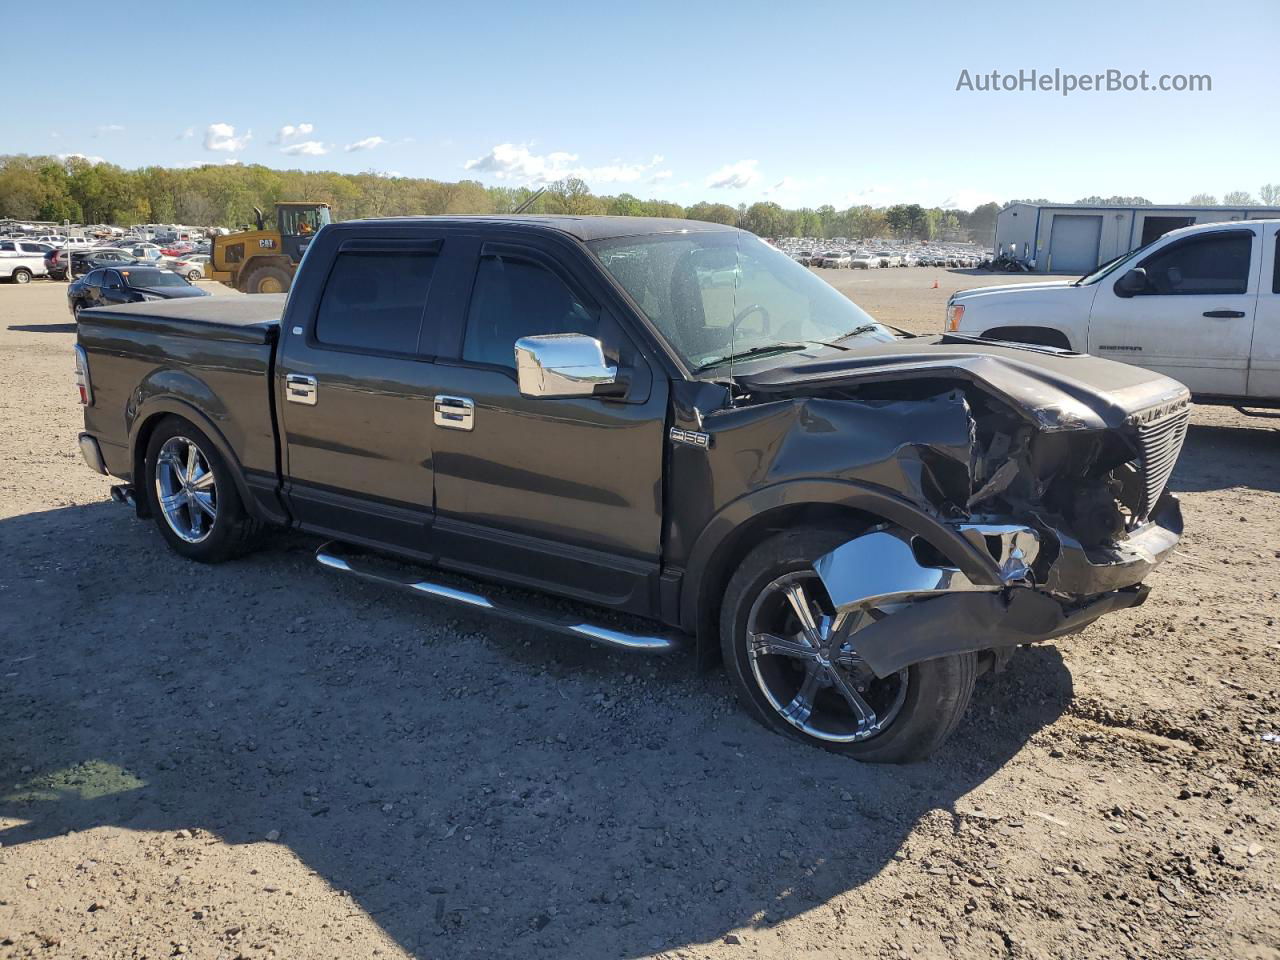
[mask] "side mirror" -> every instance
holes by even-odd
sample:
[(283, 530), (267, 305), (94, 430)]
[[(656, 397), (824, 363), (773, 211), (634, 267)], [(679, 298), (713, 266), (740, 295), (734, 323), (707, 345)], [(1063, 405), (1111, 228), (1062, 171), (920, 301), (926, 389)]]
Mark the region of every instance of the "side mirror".
[(1146, 291), (1149, 285), (1148, 277), (1145, 268), (1139, 267), (1130, 270), (1120, 277), (1114, 288), (1116, 295), (1124, 298), (1128, 298)]
[(515, 342), (515, 352), (519, 389), (522, 395), (530, 397), (562, 398), (597, 395), (598, 389), (618, 383), (617, 367), (607, 364), (600, 340), (581, 334), (550, 334), (524, 337)]

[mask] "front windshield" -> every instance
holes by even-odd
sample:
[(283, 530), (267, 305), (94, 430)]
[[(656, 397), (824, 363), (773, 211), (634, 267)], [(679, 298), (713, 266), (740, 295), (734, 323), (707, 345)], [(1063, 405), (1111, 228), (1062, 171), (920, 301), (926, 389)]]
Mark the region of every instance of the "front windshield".
[(1074, 283), (1078, 286), (1091, 284), (1101, 280), (1118, 269), (1123, 263), (1135, 257), (1151, 245), (1149, 243), (1137, 249), (1114, 258), (1102, 264), (1092, 272), (1082, 277)]
[(133, 270), (122, 272), (131, 287), (152, 287), (183, 286), (187, 285), (187, 281), (177, 274), (166, 271), (156, 270)]
[(827, 283), (784, 254), (742, 230), (718, 232), (663, 234), (599, 240), (589, 244), (598, 258), (690, 368), (701, 370), (733, 355), (793, 349), (816, 343), (828, 343), (853, 334), (880, 341), (894, 340), (896, 336)]

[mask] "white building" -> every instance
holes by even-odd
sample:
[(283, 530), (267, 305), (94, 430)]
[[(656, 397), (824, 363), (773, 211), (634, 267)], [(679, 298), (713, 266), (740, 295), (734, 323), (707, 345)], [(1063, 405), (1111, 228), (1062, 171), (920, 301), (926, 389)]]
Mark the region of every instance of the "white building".
[(1035, 272), (1081, 275), (1099, 265), (1146, 244), (1169, 231), (1192, 224), (1280, 217), (1280, 208), (1172, 205), (1131, 207), (1070, 205), (1040, 205), (1018, 202), (1003, 209), (997, 216), (995, 246), (997, 255), (1004, 253), (1032, 265)]

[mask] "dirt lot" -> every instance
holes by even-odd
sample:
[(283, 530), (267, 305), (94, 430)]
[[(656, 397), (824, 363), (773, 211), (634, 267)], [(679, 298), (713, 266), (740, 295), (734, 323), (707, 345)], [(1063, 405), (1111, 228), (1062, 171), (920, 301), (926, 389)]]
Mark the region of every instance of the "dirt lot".
[[(210, 569), (174, 559), (153, 529), (107, 501), (107, 482), (81, 464), (64, 284), (0, 288), (0, 703), (0, 957), (624, 957), (1280, 958), (1280, 744), (1263, 736), (1280, 730), (1280, 422), (1200, 408), (1172, 486), (1183, 496), (1188, 525), (1182, 549), (1154, 578), (1152, 599), (1053, 646), (1019, 651), (1009, 671), (984, 678), (960, 732), (934, 761), (902, 769), (864, 766), (800, 747), (755, 727), (735, 706), (723, 675), (695, 676), (690, 658), (640, 659), (458, 614), (319, 571), (304, 538), (283, 536), (247, 560)], [(838, 284), (880, 318), (921, 330), (937, 329), (950, 290), (1008, 278), (915, 269), (838, 274)]]

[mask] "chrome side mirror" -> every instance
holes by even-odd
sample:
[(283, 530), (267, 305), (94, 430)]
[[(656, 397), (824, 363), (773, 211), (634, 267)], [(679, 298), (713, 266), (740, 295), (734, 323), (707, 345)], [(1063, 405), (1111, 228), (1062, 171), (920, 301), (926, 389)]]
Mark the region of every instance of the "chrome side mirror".
[(607, 364), (600, 340), (581, 334), (548, 334), (523, 337), (516, 341), (515, 352), (519, 389), (522, 395), (532, 397), (561, 398), (591, 396), (597, 392), (597, 388), (617, 383), (617, 367)]

